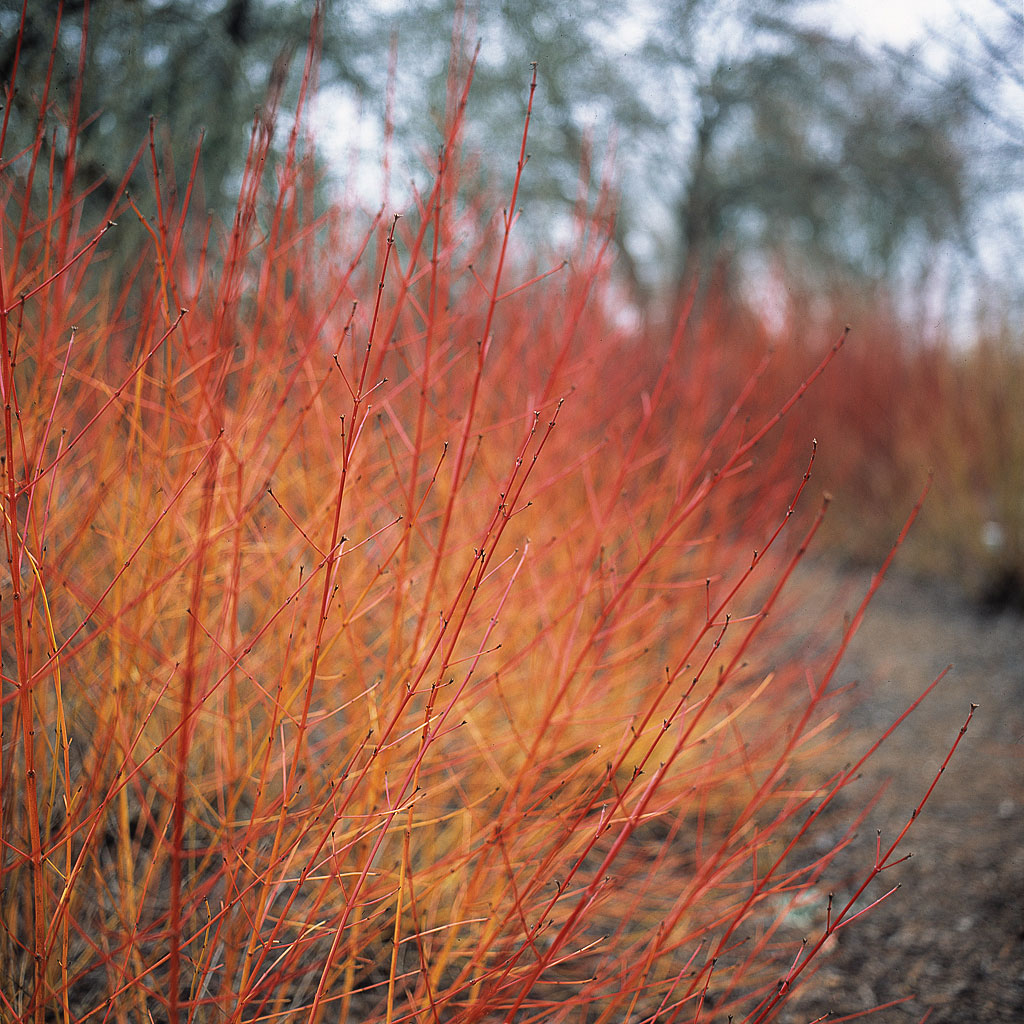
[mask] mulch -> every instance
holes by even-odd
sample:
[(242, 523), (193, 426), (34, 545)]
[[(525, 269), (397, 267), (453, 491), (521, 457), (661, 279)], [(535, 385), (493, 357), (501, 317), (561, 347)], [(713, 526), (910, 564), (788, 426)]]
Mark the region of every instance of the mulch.
[[(838, 933), (817, 972), (796, 990), (778, 1019), (786, 1024), (855, 1018), (874, 1010), (867, 1019), (877, 1024), (960, 1024), (1019, 1024), (1024, 1021), (1024, 620), (1017, 612), (987, 613), (951, 585), (924, 582), (896, 572), (885, 581), (839, 669), (839, 682), (858, 681), (858, 697), (843, 717), (847, 732), (836, 755), (853, 762), (949, 663), (953, 666), (937, 688), (866, 765), (864, 775), (836, 806), (837, 817), (862, 805), (882, 784), (889, 784), (852, 842), (827, 873), (838, 902), (872, 867), (879, 829), (884, 844), (898, 835), (934, 778), (974, 703), (979, 705), (960, 746), (901, 848), (913, 857), (875, 880), (868, 903), (898, 882), (901, 887), (891, 897)], [(802, 580), (821, 608), (822, 591), (832, 589), (852, 612), (870, 577), (815, 566)]]

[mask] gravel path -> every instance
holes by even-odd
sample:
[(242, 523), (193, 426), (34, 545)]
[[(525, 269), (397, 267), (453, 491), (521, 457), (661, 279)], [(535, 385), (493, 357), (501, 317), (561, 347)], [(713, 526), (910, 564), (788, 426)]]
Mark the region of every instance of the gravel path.
[[(860, 680), (860, 699), (845, 721), (850, 731), (840, 752), (846, 761), (862, 753), (949, 662), (954, 667), (927, 700), (877, 754), (845, 803), (850, 810), (887, 779), (893, 780), (854, 841), (829, 873), (840, 897), (840, 886), (862, 876), (873, 861), (877, 828), (885, 840), (895, 838), (931, 782), (973, 703), (980, 705), (956, 754), (904, 846), (914, 857), (876, 879), (876, 897), (898, 881), (902, 890), (836, 936), (835, 947), (818, 971), (794, 996), (779, 1019), (787, 1024), (842, 1019), (911, 995), (911, 1000), (880, 1010), (867, 1018), (876, 1024), (975, 1022), (982, 1024), (1024, 1023), (1024, 621), (1019, 616), (982, 614), (950, 587), (930, 585), (892, 574), (876, 597), (840, 669), (839, 680)], [(843, 605), (853, 611), (870, 577), (841, 575), (816, 567), (805, 580), (819, 596), (824, 589), (849, 588)]]

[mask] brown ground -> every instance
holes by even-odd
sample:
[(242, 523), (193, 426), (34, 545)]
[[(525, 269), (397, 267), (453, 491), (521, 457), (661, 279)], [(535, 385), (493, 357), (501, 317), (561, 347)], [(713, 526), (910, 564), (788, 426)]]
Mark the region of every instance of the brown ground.
[[(885, 839), (895, 838), (930, 783), (974, 702), (980, 706), (959, 749), (904, 845), (914, 858), (882, 875), (872, 891), (878, 896), (898, 880), (901, 891), (835, 936), (835, 947), (814, 977), (796, 991), (779, 1019), (787, 1024), (807, 1024), (832, 1011), (830, 1021), (861, 1013), (909, 995), (910, 1001), (880, 1010), (867, 1019), (878, 1024), (973, 1022), (992, 1024), (1024, 1023), (1024, 620), (1019, 615), (982, 613), (952, 587), (920, 583), (899, 574), (891, 575), (877, 596), (839, 672), (842, 680), (860, 679), (862, 696), (847, 722), (850, 731), (842, 757), (851, 761), (872, 742), (921, 690), (951, 661), (954, 670), (880, 751), (845, 803), (848, 811), (889, 776), (894, 780), (852, 844), (828, 873), (837, 894), (872, 865), (877, 828)], [(837, 576), (818, 567), (810, 571), (819, 602), (822, 589), (853, 585), (844, 605), (853, 610), (870, 577)]]

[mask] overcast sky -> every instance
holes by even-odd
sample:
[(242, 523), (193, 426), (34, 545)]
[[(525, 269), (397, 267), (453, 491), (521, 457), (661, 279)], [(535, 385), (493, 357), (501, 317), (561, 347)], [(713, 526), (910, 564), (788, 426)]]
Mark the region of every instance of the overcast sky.
[(843, 0), (821, 5), (828, 8), (827, 18), (831, 24), (874, 43), (905, 46), (922, 37), (928, 26), (948, 24), (958, 5), (952, 0)]

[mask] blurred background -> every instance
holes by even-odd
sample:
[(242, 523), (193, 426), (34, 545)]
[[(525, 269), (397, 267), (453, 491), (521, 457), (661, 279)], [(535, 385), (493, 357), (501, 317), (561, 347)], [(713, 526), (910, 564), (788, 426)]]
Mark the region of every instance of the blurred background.
[[(970, 332), (979, 317), (1018, 312), (1024, 291), (1022, 164), (1024, 157), (1024, 13), (1018, 0), (858, 3), (848, 0), (572, 0), (518, 0), (473, 5), (457, 15), (453, 0), (383, 0), (358, 4), (326, 0), (319, 87), (312, 121), (329, 177), (351, 176), (374, 207), (379, 201), (387, 119), (393, 122), (391, 199), (398, 206), (408, 202), (410, 181), (429, 175), (456, 17), (464, 22), (463, 39), (482, 41), (471, 99), (469, 145), (485, 181), (508, 181), (513, 172), (532, 60), (539, 63), (539, 87), (530, 141), (532, 160), (522, 196), (529, 227), (555, 246), (564, 242), (583, 176), (591, 186), (608, 172), (621, 197), (615, 227), (619, 271), (640, 308), (674, 294), (692, 277), (726, 266), (729, 286), (753, 294), (780, 323), (787, 303), (838, 290), (883, 291), (896, 302), (901, 318), (923, 332)], [(283, 112), (294, 106), (313, 6), (304, 0), (66, 0), (58, 28), (55, 4), (26, 4), (26, 31), (18, 48), (21, 0), (0, 0), (0, 80), (8, 82), (18, 59), (17, 93), (6, 111), (19, 149), (31, 145), (52, 52), (51, 104), (71, 110), (84, 26), (88, 27), (76, 170), (101, 207), (129, 168), (153, 114), (185, 175), (201, 130), (206, 203), (218, 212), (232, 209), (254, 111), (279, 92)], [(66, 131), (39, 140), (61, 154)]]
[[(463, 185), (470, 194), (506, 195), (515, 172), (532, 62), (538, 63), (538, 86), (522, 192), (522, 235), (538, 261), (570, 254), (576, 215), (607, 185), (618, 199), (612, 228), (622, 316), (645, 328), (671, 323), (683, 295), (714, 296), (717, 307), (743, 311), (770, 343), (830, 336), (846, 321), (868, 339), (832, 387), (821, 387), (816, 415), (831, 409), (841, 470), (831, 485), (903, 517), (929, 464), (938, 468), (938, 509), (920, 530), (920, 565), (950, 576), (976, 576), (982, 592), (1001, 588), (1024, 605), (1024, 380), (1019, 326), (1024, 309), (1024, 17), (1020, 0), (896, 0), (872, 4), (850, 0), (513, 0), (457, 5), (451, 0), (324, 1), (318, 86), (307, 116), (320, 161), (322, 202), (342, 194), (369, 208), (407, 209), (436, 166), (449, 66), (466, 64), (480, 40), (468, 114)], [(80, 207), (83, 223), (108, 217), (122, 180), (140, 196), (152, 192), (148, 137), (151, 115), (164, 172), (186, 182), (199, 139), (203, 203), (228, 224), (237, 198), (255, 112), (278, 107), (276, 145), (284, 147), (300, 86), (313, 5), (303, 0), (68, 0), (60, 5), (0, 0), (0, 81), (17, 83), (4, 105), (5, 157), (14, 176), (35, 146), (59, 169), (70, 167), (87, 197)], [(858, 540), (847, 523), (844, 543), (854, 557), (876, 558), (881, 539)], [(121, 250), (140, 227), (130, 214), (118, 232)]]

